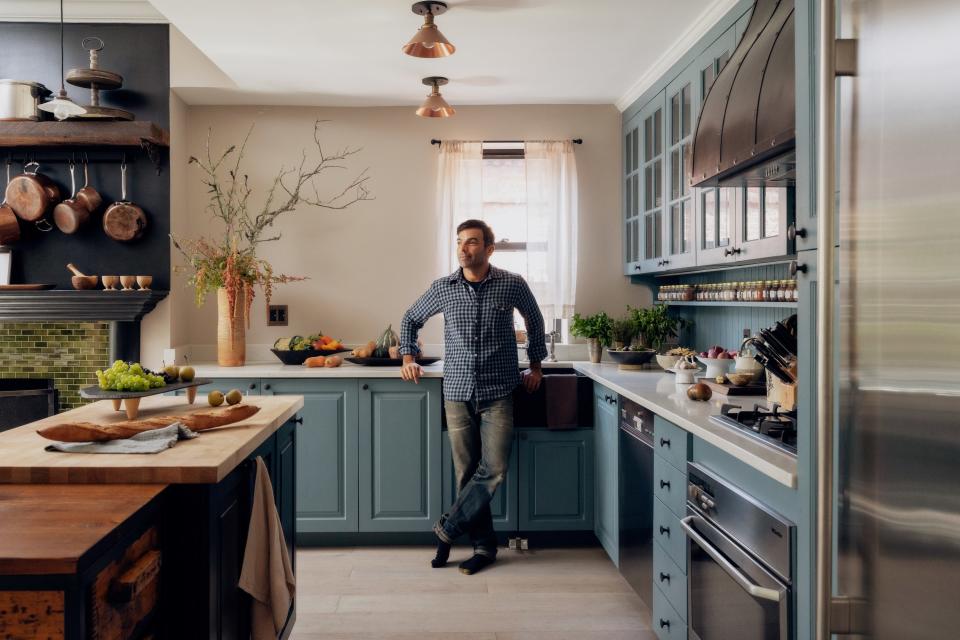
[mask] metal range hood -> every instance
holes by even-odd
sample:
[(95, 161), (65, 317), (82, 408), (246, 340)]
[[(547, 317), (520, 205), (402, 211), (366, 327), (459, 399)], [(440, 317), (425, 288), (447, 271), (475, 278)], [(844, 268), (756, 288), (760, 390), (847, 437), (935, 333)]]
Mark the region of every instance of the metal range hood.
[(793, 185), (795, 178), (795, 120), (794, 17), (794, 0), (757, 0), (743, 37), (712, 86), (703, 104), (694, 141), (691, 185), (700, 187), (749, 184)]

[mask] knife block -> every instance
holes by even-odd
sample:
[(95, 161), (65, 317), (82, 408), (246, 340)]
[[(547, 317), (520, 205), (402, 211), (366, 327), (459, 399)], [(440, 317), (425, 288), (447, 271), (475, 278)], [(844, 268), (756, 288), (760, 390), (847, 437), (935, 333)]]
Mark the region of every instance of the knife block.
[[(797, 393), (797, 387), (796, 383), (785, 383), (768, 371), (766, 373), (766, 384), (767, 390), (766, 399), (768, 403), (776, 403), (780, 406), (782, 410), (789, 411), (796, 409)], [(795, 373), (796, 368), (794, 364), (791, 368)]]

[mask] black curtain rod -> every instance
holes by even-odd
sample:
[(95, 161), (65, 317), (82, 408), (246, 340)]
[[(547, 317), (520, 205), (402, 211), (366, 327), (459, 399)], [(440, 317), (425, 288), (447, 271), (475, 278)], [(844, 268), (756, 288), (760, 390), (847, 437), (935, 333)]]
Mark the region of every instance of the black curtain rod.
[[(489, 143), (521, 143), (526, 141), (520, 140), (485, 140), (480, 142)], [(582, 144), (584, 139), (580, 138), (575, 138), (570, 141), (574, 144)], [(439, 145), (443, 142), (439, 139), (431, 139), (431, 145)]]

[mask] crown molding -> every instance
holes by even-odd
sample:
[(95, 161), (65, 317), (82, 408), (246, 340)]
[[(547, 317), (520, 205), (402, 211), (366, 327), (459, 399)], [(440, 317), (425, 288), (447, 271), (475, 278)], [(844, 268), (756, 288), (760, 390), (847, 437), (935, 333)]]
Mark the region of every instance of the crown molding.
[[(71, 0), (65, 7), (65, 22), (72, 23), (168, 23), (167, 19), (145, 0)], [(59, 2), (39, 2), (35, 0), (0, 0), (0, 22), (59, 22)]]
[(715, 0), (693, 24), (681, 35), (679, 39), (662, 54), (631, 86), (615, 103), (621, 114), (628, 108), (675, 64), (725, 15), (737, 5), (740, 0)]

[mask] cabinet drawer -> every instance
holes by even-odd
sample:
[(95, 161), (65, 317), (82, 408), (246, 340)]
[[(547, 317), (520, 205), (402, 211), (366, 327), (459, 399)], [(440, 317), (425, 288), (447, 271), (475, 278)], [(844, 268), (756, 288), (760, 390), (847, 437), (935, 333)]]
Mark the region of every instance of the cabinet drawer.
[(682, 570), (686, 572), (686, 536), (680, 525), (679, 519), (660, 499), (654, 499), (653, 535), (654, 539), (666, 551)]
[(672, 465), (660, 456), (654, 456), (653, 492), (676, 516), (681, 517), (685, 515), (686, 505), (686, 474)]
[(688, 458), (689, 444), (689, 435), (686, 431), (656, 415), (654, 419), (655, 451), (679, 470), (685, 470)]
[(664, 594), (657, 588), (653, 589), (653, 608), (651, 624), (659, 640), (687, 640), (687, 627), (685, 622), (672, 606)]
[(90, 587), (88, 601), (91, 638), (124, 638), (131, 637), (138, 624), (152, 613), (158, 602), (161, 558), (157, 528), (151, 527), (116, 559), (99, 572)]
[(653, 580), (656, 587), (661, 590), (664, 595), (683, 620), (686, 620), (687, 604), (687, 576), (659, 545), (655, 544), (653, 551)]

